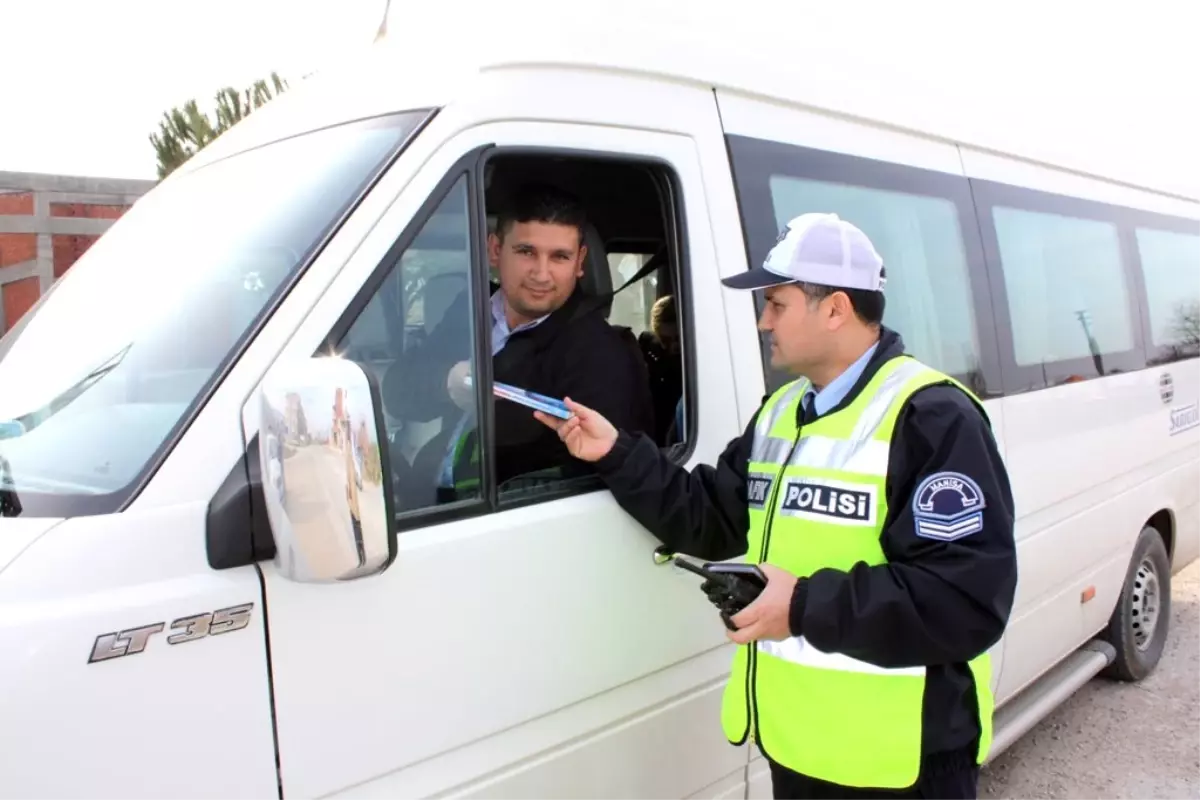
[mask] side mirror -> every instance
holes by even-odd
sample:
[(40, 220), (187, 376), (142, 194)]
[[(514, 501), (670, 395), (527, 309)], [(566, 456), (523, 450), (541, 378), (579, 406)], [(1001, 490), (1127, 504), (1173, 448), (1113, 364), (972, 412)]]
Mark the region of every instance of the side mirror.
[(390, 566), (396, 555), (396, 528), (382, 420), (382, 404), (376, 380), (355, 362), (331, 357), (317, 357), (272, 367), (262, 384), (258, 440), (263, 490), (269, 524), (276, 546), (275, 566), (284, 577), (301, 582), (327, 582), (342, 581), (378, 574)]

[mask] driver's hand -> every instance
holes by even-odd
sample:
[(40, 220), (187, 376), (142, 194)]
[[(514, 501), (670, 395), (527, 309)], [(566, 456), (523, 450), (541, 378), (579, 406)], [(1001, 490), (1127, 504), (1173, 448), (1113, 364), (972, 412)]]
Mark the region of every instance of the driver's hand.
[(556, 431), (571, 455), (583, 461), (594, 462), (607, 455), (617, 440), (618, 432), (610, 422), (597, 412), (573, 401), (569, 398), (564, 398), (564, 403), (573, 414), (569, 419), (563, 420), (546, 414), (540, 411), (534, 411), (534, 416), (544, 424)]
[(473, 409), (475, 396), (473, 388), (466, 382), (470, 375), (470, 361), (460, 361), (454, 365), (448, 374), (446, 385), (450, 398), (455, 405), (465, 412)]

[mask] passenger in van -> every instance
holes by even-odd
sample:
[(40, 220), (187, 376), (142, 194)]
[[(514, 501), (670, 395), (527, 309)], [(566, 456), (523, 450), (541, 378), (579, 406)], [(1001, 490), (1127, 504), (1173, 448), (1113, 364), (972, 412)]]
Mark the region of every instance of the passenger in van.
[(655, 414), (655, 440), (661, 444), (670, 444), (679, 432), (675, 431), (676, 409), (682, 395), (683, 385), (683, 375), (675, 300), (673, 295), (667, 295), (654, 302), (650, 317), (650, 330), (643, 332), (638, 339), (648, 369)]
[(537, 415), (562, 438), (574, 456), (594, 464), (619, 503), (673, 551), (718, 561), (740, 556), (758, 565), (769, 582), (755, 601), (730, 617), (729, 639), (740, 645), (720, 716), (729, 742), (755, 741), (769, 761), (776, 797), (976, 797), (978, 768), (990, 747), (993, 705), (988, 649), (1001, 640), (1018, 583), (1011, 485), (982, 404), (965, 386), (906, 355), (901, 336), (883, 326), (883, 261), (863, 232), (832, 214), (806, 214), (792, 220), (762, 266), (724, 281), (731, 288), (766, 291), (760, 328), (771, 335), (771, 365), (801, 376), (768, 396), (740, 438), (731, 441), (715, 465), (688, 470), (674, 463), (647, 437), (621, 430), (585, 404), (567, 401), (574, 417), (565, 421)]
[[(626, 342), (606, 321), (603, 303), (588, 295), (579, 284), (588, 266), (585, 233), (589, 221), (581, 204), (571, 194), (549, 185), (529, 184), (516, 191), (507, 207), (498, 214), (495, 232), (488, 236), (488, 257), (498, 277), (489, 302), (493, 380), (558, 398), (568, 395), (583, 399), (629, 430), (653, 433), (653, 409), (646, 371), (634, 342)], [(463, 412), (449, 438), (436, 480), (443, 500), (475, 492), (479, 477), (474, 388), (469, 384), (471, 335), (462, 324), (468, 299), (464, 291), (443, 317), (447, 322), (431, 333), (426, 350), (454, 358), (420, 371), (440, 378), (440, 385), (429, 390), (446, 393)], [(542, 472), (555, 479), (591, 473), (591, 467), (571, 457), (557, 437), (534, 419), (527, 408), (505, 400), (494, 401), (494, 426), (497, 479), (501, 483), (518, 476)]]

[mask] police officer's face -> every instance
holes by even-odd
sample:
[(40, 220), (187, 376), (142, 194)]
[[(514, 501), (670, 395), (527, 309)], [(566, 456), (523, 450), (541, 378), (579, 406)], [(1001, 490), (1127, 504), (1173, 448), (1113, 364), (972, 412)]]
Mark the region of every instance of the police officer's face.
[(764, 307), (759, 323), (759, 329), (770, 334), (772, 367), (799, 375), (809, 375), (814, 365), (822, 364), (829, 357), (832, 331), (828, 327), (828, 315), (823, 308), (824, 302), (812, 302), (797, 285), (785, 285), (766, 289)]
[(582, 244), (578, 228), (573, 226), (539, 222), (517, 222), (501, 237), (494, 234), (489, 237), (489, 257), (499, 274), (499, 279), (511, 316), (519, 317), (518, 324), (535, 320), (560, 308), (574, 291), (577, 281), (583, 274), (583, 264), (588, 249)]

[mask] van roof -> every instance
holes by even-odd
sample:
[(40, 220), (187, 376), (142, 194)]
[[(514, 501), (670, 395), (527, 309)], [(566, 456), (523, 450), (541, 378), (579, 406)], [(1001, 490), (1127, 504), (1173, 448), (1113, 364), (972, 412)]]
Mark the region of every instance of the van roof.
[[(1137, 93), (1110, 94), (1111, 85), (1099, 64), (1084, 64), (1069, 73), (1044, 71), (1030, 52), (1013, 61), (1010, 40), (988, 46), (977, 34), (919, 40), (911, 23), (914, 13), (907, 3), (873, 4), (868, 12), (851, 2), (808, 4), (739, 0), (737, 17), (708, 14), (661, 0), (609, 0), (591, 5), (559, 0), (522, 0), (489, 7), (471, 5), (470, 0), (440, 0), (436, 3), (392, 4), (387, 40), (308, 78), (239, 125), (247, 127), (260, 114), (263, 129), (302, 129), (369, 115), (451, 102), (465, 81), (481, 72), (515, 68), (565, 68), (629, 73), (761, 97), (1190, 199), (1200, 199), (1200, 174), (1187, 174), (1195, 162), (1184, 124), (1156, 128), (1154, 142), (1139, 141)], [(1056, 90), (1055, 83), (1072, 87), (1068, 95)]]

